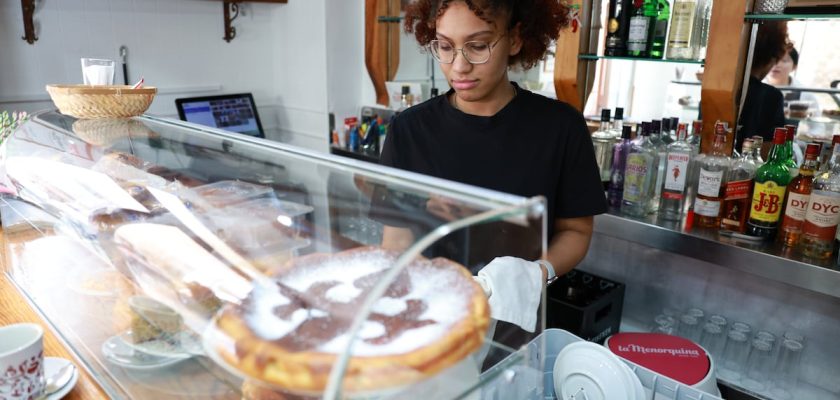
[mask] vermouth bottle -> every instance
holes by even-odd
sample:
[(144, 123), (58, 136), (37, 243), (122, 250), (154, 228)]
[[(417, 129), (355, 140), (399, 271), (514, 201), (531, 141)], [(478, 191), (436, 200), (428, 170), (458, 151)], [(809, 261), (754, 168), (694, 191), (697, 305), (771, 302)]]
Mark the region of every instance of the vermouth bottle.
[(809, 143), (807, 147), (804, 161), (797, 176), (792, 180), (788, 186), (788, 192), (786, 201), (786, 205), (779, 232), (779, 241), (786, 246), (793, 247), (798, 243), (807, 211), (818, 158), (820, 150), (820, 145), (815, 143)]
[(726, 177), (725, 194), (723, 205), (721, 224), (721, 229), (742, 233), (746, 230), (746, 226), (751, 200), (750, 196), (757, 167), (753, 161), (751, 155), (754, 143), (752, 139), (745, 139), (742, 145), (742, 155), (739, 159), (734, 161)]
[(776, 235), (786, 189), (791, 179), (788, 166), (785, 161), (785, 153), (783, 149), (787, 133), (785, 128), (776, 128), (773, 141), (773, 147), (770, 153), (768, 161), (757, 170), (746, 234), (766, 239), (771, 239)]
[(726, 155), (725, 150), (726, 137), (725, 126), (722, 122), (718, 122), (715, 129), (716, 133), (712, 153), (701, 160), (698, 164), (699, 175), (694, 206), (695, 220), (698, 226), (702, 228), (719, 228), (721, 219), (721, 209), (724, 197), (725, 179), (729, 164), (729, 159)]
[(643, 124), (642, 135), (633, 141), (626, 163), (624, 178), (624, 186), (621, 212), (631, 216), (642, 217), (653, 212), (651, 199), (654, 195), (658, 158), (656, 146), (650, 139), (650, 132), (648, 124)]
[(837, 226), (840, 221), (840, 144), (834, 144), (832, 159), (833, 168), (827, 173), (821, 174), (814, 180), (800, 240), (799, 249), (807, 258), (824, 259), (829, 257), (833, 251), (835, 234), (837, 230)]
[(610, 207), (620, 208), (624, 189), (624, 177), (627, 157), (630, 151), (631, 145), (630, 137), (631, 135), (631, 128), (629, 125), (622, 128), (621, 139), (614, 145), (613, 152), (613, 160), (611, 172), (610, 184), (608, 188), (608, 202)]
[(686, 142), (687, 130), (687, 124), (680, 124), (676, 135), (677, 140), (668, 146), (666, 159), (665, 178), (661, 191), (660, 206), (659, 211), (663, 218), (669, 220), (679, 220), (682, 216), (684, 206), (686, 191), (686, 184), (691, 155), (691, 146)]

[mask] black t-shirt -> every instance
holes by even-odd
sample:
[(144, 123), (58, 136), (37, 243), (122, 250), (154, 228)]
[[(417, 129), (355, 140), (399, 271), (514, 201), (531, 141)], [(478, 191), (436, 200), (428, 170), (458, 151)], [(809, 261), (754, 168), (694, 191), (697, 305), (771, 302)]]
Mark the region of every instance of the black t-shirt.
[(775, 128), (784, 126), (785, 122), (784, 111), (784, 95), (779, 89), (764, 83), (754, 77), (750, 76), (746, 97), (740, 119), (741, 126), (736, 139), (735, 148), (739, 150), (744, 139), (756, 135), (762, 136), (767, 144), (772, 141)]
[(428, 175), (526, 197), (542, 195), (547, 199), (548, 235), (550, 239), (554, 234), (554, 218), (570, 218), (596, 215), (606, 211), (606, 202), (595, 159), (593, 147), (585, 121), (579, 112), (567, 104), (532, 93), (517, 86), (517, 95), (495, 115), (487, 117), (467, 114), (453, 107), (447, 99), (452, 91), (405, 110), (393, 120), (381, 154), (381, 164)]

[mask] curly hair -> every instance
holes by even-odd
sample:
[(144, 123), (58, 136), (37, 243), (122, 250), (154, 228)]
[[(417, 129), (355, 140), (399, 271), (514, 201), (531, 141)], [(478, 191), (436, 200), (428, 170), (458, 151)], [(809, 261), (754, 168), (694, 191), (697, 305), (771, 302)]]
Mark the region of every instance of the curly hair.
[(520, 52), (509, 59), (508, 64), (512, 66), (517, 64), (526, 69), (533, 67), (543, 58), (551, 42), (556, 39), (560, 31), (569, 24), (570, 7), (559, 0), (414, 0), (406, 7), (404, 26), (405, 31), (413, 34), (420, 45), (425, 46), (436, 38), (436, 22), (452, 2), (463, 1), (475, 15), (485, 21), (492, 24), (498, 15), (505, 15), (508, 19), (506, 27), (499, 27), (508, 30), (519, 25), (519, 33), (522, 44)]
[(789, 40), (787, 24), (785, 21), (768, 21), (761, 24), (758, 28), (754, 45), (754, 49), (752, 67), (753, 70), (759, 70), (777, 62), (784, 57), (788, 50), (793, 47)]

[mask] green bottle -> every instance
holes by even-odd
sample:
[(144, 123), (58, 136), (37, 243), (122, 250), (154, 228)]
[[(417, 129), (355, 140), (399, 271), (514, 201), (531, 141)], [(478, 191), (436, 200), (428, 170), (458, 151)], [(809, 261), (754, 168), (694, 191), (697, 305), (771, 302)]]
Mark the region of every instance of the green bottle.
[(665, 52), (665, 45), (667, 41), (667, 31), (670, 14), (670, 6), (667, 0), (658, 0), (656, 5), (657, 13), (653, 29), (651, 46), (650, 46), (649, 58), (662, 59)]
[[(796, 125), (785, 125), (786, 133), (787, 133), (785, 145), (786, 155), (786, 164), (791, 170), (792, 177), (796, 177), (798, 174), (799, 166), (795, 159), (793, 147), (795, 143), (793, 143), (795, 135), (796, 129)], [(794, 170), (796, 171), (794, 176)]]
[(652, 35), (658, 14), (656, 0), (634, 0), (633, 7), (633, 13), (631, 18), (627, 44), (627, 55), (631, 57), (647, 57), (652, 43)]
[(756, 170), (755, 182), (746, 234), (759, 237), (769, 240), (775, 236), (781, 214), (786, 189), (791, 177), (786, 161), (787, 156), (785, 146), (787, 133), (785, 128), (777, 128), (774, 134), (773, 146), (768, 161)]

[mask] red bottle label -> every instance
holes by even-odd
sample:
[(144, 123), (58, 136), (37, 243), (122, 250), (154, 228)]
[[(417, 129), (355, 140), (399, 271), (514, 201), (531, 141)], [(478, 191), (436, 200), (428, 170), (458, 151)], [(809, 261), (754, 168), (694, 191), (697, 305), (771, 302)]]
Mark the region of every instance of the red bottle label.
[(734, 200), (748, 198), (749, 194), (752, 184), (752, 180), (744, 180), (740, 181), (734, 181), (726, 183), (725, 196), (725, 200)]

